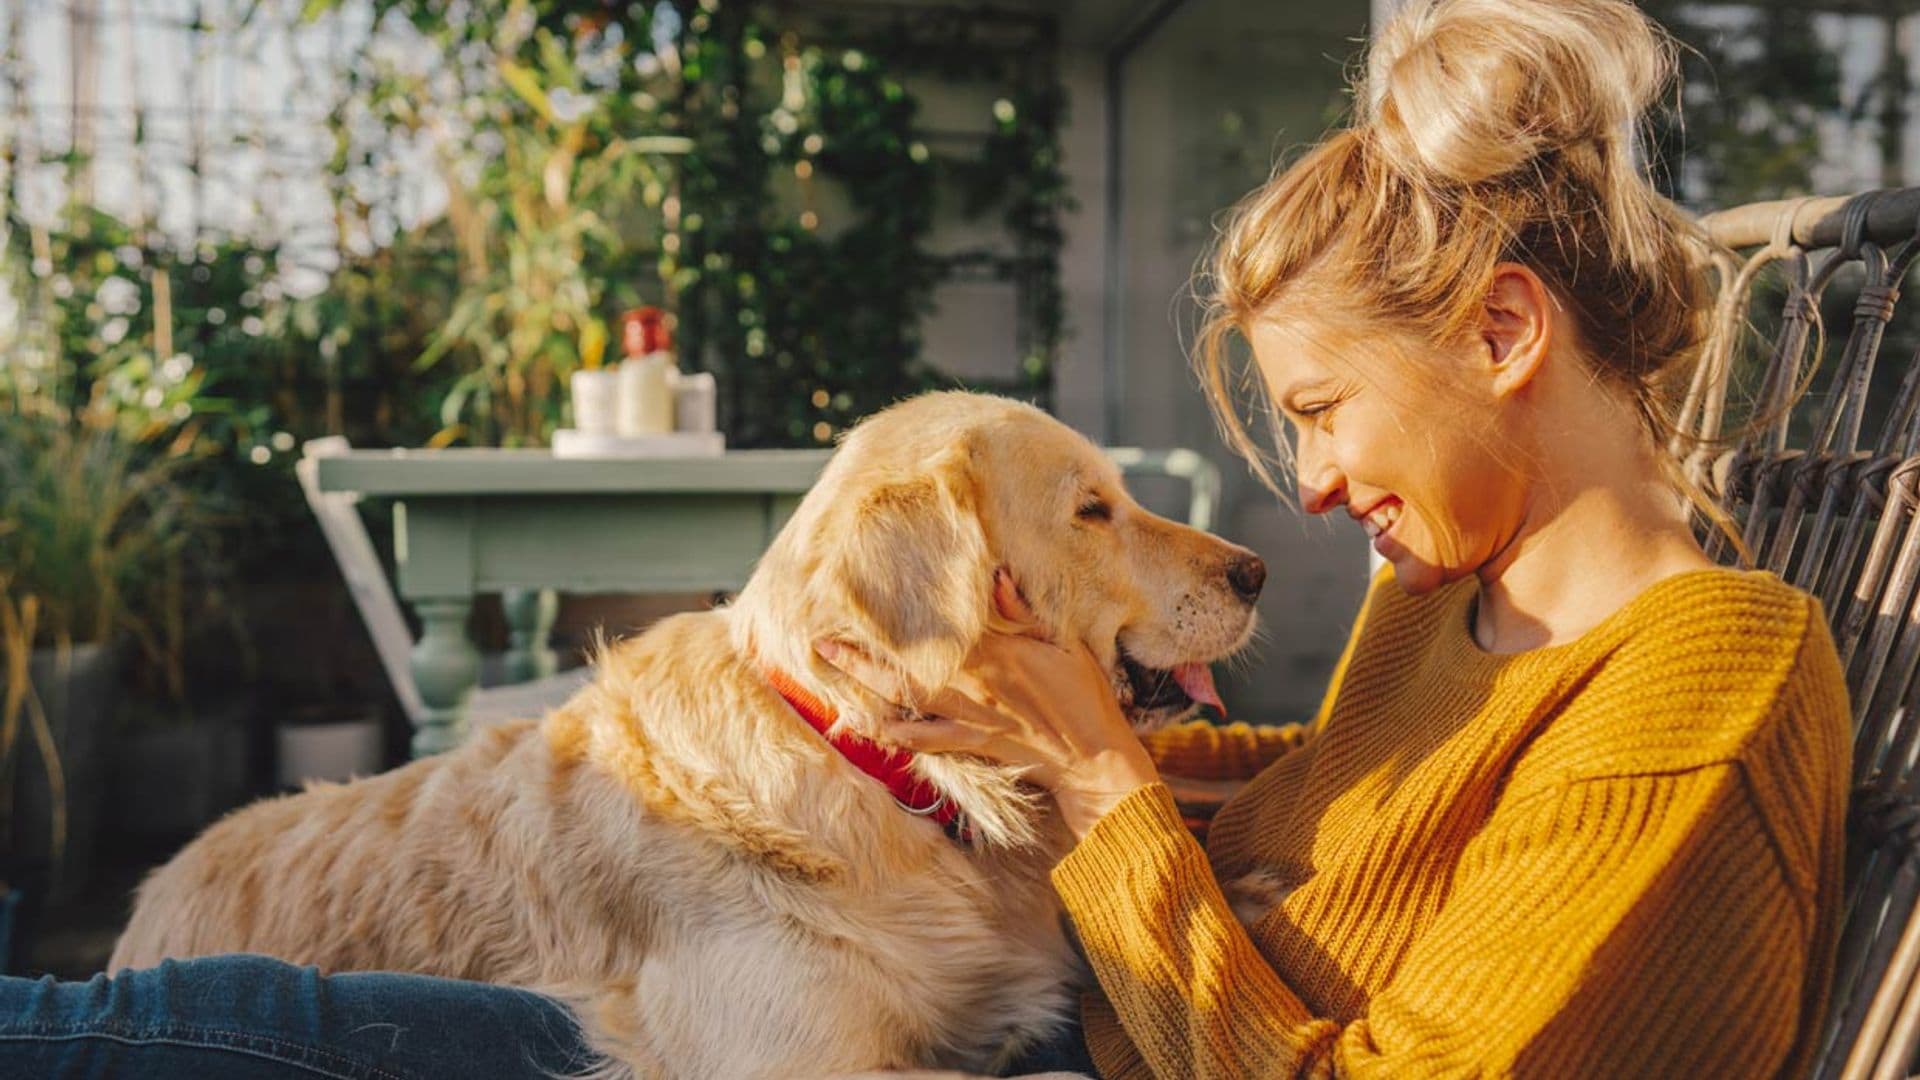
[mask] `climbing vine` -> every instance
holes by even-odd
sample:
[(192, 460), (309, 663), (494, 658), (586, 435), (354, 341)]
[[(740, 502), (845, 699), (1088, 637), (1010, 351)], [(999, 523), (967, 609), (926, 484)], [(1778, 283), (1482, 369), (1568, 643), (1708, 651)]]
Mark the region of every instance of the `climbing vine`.
[[(563, 382), (574, 368), (601, 363), (616, 312), (639, 302), (664, 304), (675, 316), (683, 367), (715, 371), (721, 385), (721, 421), (733, 446), (819, 445), (862, 415), (907, 393), (952, 382), (924, 355), (922, 330), (942, 283), (963, 275), (1005, 281), (1018, 295), (1014, 374), (988, 387), (1048, 403), (1063, 324), (1057, 264), (1066, 196), (1057, 143), (1065, 106), (1054, 72), (1052, 22), (1015, 13), (915, 8), (857, 22), (776, 5), (684, 0), (626, 4), (516, 1), (491, 14), (427, 0), (378, 0), (377, 18), (400, 20), (450, 60), (441, 68), (408, 71), (384, 57), (371, 57), (358, 73), (356, 100), (340, 114), (342, 162), (429, 142), (450, 184), (449, 241), (460, 257), (463, 290), (419, 360), (445, 377), (442, 441), (538, 443), (562, 420)], [(993, 113), (963, 138), (924, 130), (917, 86), (944, 81), (989, 87)], [(934, 253), (927, 241), (944, 204), (1002, 241), (957, 253)], [(378, 140), (367, 142), (363, 117), (377, 120)]]

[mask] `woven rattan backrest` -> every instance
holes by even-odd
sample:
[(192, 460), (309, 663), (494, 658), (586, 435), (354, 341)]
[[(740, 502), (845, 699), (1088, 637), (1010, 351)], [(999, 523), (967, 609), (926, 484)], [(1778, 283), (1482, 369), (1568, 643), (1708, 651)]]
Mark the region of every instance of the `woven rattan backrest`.
[[(1682, 430), (1726, 441), (1689, 459), (1689, 470), (1732, 515), (1751, 560), (1821, 599), (1847, 673), (1856, 736), (1845, 921), (1817, 1077), (1905, 1076), (1920, 1029), (1920, 999), (1911, 995), (1920, 963), (1920, 921), (1911, 918), (1920, 889), (1920, 812), (1914, 762), (1920, 751), (1920, 725), (1913, 723), (1920, 632), (1920, 412), (1915, 409), (1920, 356), (1881, 356), (1904, 276), (1920, 248), (1920, 188), (1839, 198), (1752, 205), (1710, 216), (1703, 223), (1725, 250), (1713, 257), (1723, 286), (1714, 332), (1682, 413)], [(1755, 296), (1775, 295), (1785, 293), (1758, 378), (1753, 427), (1724, 431), (1738, 341), (1754, 317)], [(1708, 546), (1723, 562), (1739, 561), (1738, 546), (1717, 537)], [(1828, 392), (1790, 408), (1801, 388), (1817, 381)], [(1820, 312), (1835, 313), (1848, 300), (1846, 326), (1821, 324)], [(1891, 403), (1872, 400), (1896, 384)]]

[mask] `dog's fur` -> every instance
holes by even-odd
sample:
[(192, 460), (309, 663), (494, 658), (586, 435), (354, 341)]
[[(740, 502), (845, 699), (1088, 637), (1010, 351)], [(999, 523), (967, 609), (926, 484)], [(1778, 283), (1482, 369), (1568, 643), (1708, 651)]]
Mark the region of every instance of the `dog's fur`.
[(1150, 668), (1215, 659), (1240, 647), (1252, 632), (1252, 608), (1227, 585), (1225, 571), (1249, 552), (1141, 510), (1098, 449), (1036, 409), (993, 397), (936, 393), (882, 412), (853, 431), (730, 608), (674, 617), (602, 653), (596, 682), (543, 719), (482, 730), (458, 750), (345, 785), (325, 785), (242, 809), (218, 823), (144, 882), (112, 967), (231, 951), (259, 952), (331, 970), (402, 970), (542, 988), (571, 1003), (596, 1047), (637, 1076), (784, 1077), (912, 1066), (990, 1070), (1053, 1030), (1069, 1009), (1077, 970), (1046, 875), (1069, 841), (1047, 803), (1007, 768), (957, 756), (921, 755), (916, 767), (967, 812), (975, 840), (965, 847), (901, 808), (806, 725), (769, 687), (763, 672), (778, 667), (838, 710), (843, 726), (870, 733), (892, 709), (819, 660), (809, 643), (829, 636), (852, 643), (923, 687), (945, 686), (983, 632), (1000, 623), (991, 599), (995, 567), (1009, 567), (1050, 633), (1085, 642), (1118, 673), (1120, 648)]

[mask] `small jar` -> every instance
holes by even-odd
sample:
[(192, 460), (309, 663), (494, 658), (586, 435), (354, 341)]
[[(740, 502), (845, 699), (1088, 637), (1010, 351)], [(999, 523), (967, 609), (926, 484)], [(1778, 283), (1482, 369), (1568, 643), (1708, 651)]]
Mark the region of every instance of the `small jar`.
[(597, 435), (615, 435), (618, 430), (618, 408), (619, 390), (617, 368), (583, 368), (573, 372), (569, 379), (574, 428), (582, 433)]
[(710, 372), (681, 373), (676, 382), (675, 429), (682, 432), (709, 433), (717, 430), (717, 388), (715, 376)]

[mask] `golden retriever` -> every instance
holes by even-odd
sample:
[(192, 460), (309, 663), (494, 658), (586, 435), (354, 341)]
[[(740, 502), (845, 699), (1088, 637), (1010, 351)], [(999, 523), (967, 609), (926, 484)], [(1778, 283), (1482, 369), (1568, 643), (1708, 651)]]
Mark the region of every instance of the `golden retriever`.
[(918, 756), (912, 768), (964, 813), (971, 837), (959, 840), (900, 804), (810, 727), (768, 682), (774, 672), (836, 709), (841, 729), (870, 734), (891, 709), (817, 658), (810, 643), (831, 636), (859, 646), (925, 687), (945, 685), (997, 617), (991, 598), (995, 568), (1006, 566), (1055, 638), (1083, 640), (1113, 670), (1116, 692), (1142, 730), (1189, 714), (1195, 697), (1212, 698), (1204, 666), (1248, 641), (1263, 569), (1251, 552), (1142, 510), (1099, 450), (1064, 425), (1028, 405), (981, 395), (939, 392), (883, 410), (852, 431), (728, 608), (673, 617), (604, 651), (594, 683), (542, 719), (481, 730), (457, 750), (345, 785), (323, 785), (241, 809), (219, 822), (143, 883), (112, 968), (240, 950), (333, 970), (399, 970), (541, 988), (570, 1003), (613, 1072), (646, 1077), (798, 1077), (906, 1067), (991, 1071), (1058, 1029), (1082, 978), (1047, 878), (1069, 839), (1043, 798), (1008, 768), (957, 756)]

